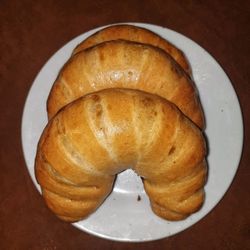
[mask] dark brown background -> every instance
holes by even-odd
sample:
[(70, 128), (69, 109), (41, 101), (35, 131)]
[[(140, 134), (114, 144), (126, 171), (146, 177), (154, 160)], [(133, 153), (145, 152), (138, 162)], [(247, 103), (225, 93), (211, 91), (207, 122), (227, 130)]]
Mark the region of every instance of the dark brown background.
[[(250, 36), (249, 1), (194, 1), (190, 0), (182, 1), (144, 1), (140, 0), (130, 1), (102, 0), (84, 1), (62, 1), (0, 0), (0, 46), (1, 50), (0, 59), (0, 92), (1, 96), (0, 103), (0, 140), (1, 144), (0, 167), (0, 249), (176, 249), (250, 249), (250, 172), (249, 168), (250, 160), (249, 140), (250, 114), (249, 60), (250, 50)], [(231, 79), (240, 100), (244, 117), (245, 133), (245, 143), (242, 159), (235, 179), (228, 192), (216, 208), (198, 223), (183, 232), (169, 238), (146, 243), (119, 243), (97, 238), (80, 231), (69, 224), (60, 221), (46, 208), (42, 199), (34, 187), (26, 168), (21, 148), (20, 129), (23, 107), (29, 89), (36, 75), (47, 60), (63, 45), (78, 35), (98, 26), (123, 21), (145, 22), (164, 26), (186, 35), (198, 43), (214, 56), (222, 66)]]

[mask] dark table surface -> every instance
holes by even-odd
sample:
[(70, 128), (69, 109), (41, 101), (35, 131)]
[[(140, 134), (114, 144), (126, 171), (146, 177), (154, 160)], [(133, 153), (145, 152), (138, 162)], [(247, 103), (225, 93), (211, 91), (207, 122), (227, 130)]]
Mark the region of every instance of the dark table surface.
[[(250, 65), (249, 61), (250, 49), (250, 6), (249, 1), (206, 1), (200, 0), (174, 1), (154, 0), (115, 1), (108, 0), (98, 1), (61, 1), (1, 0), (0, 5), (0, 80), (1, 107), (0, 140), (0, 249), (195, 249), (250, 249), (250, 190), (249, 186), (250, 170), (249, 166), (250, 158), (250, 92), (249, 81)], [(71, 225), (57, 219), (47, 208), (32, 182), (26, 167), (21, 146), (21, 122), (24, 103), (32, 83), (37, 74), (46, 61), (63, 45), (78, 35), (96, 27), (112, 23), (128, 21), (150, 23), (166, 27), (174, 30), (187, 36), (205, 48), (221, 65), (230, 78), (240, 101), (244, 120), (244, 145), (242, 157), (237, 174), (227, 193), (221, 201), (211, 212), (195, 225), (176, 235), (159, 240), (145, 243), (119, 243), (95, 237), (79, 230)]]

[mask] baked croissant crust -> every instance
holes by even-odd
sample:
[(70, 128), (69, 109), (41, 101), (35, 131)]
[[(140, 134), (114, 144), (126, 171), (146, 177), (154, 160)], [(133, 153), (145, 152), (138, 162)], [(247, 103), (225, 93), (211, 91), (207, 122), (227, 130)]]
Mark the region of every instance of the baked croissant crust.
[(168, 220), (182, 220), (199, 209), (204, 201), (204, 186), (206, 179), (206, 164), (205, 160), (206, 150), (205, 140), (200, 129), (192, 122), (173, 104), (158, 96), (136, 90), (124, 89), (107, 89), (86, 95), (71, 103), (62, 109), (50, 120), (41, 137), (38, 146), (35, 164), (36, 177), (42, 189), (43, 196), (49, 208), (61, 219), (72, 222), (86, 217), (96, 210), (109, 194), (111, 192), (115, 176), (122, 171), (131, 168), (142, 177), (145, 190), (149, 197), (152, 209), (158, 216)]
[(71, 57), (61, 70), (52, 88), (48, 98), (47, 105), (48, 115), (50, 119), (60, 108), (82, 96), (100, 90), (110, 88), (123, 88), (136, 89), (158, 95), (172, 102), (188, 117), (201, 128), (204, 128), (204, 120), (203, 113), (194, 83), (180, 66), (166, 53), (162, 50), (152, 46), (133, 42), (117, 40), (102, 43), (78, 53)]
[(140, 43), (152, 45), (158, 47), (162, 49), (172, 56), (175, 61), (191, 76), (191, 69), (189, 65), (188, 61), (182, 51), (175, 46), (171, 43), (157, 34), (147, 29), (140, 27), (132, 25), (124, 24), (114, 25), (106, 27), (98, 31), (83, 41), (74, 49), (73, 54), (77, 53), (82, 50), (93, 46), (106, 41), (117, 40), (119, 39), (124, 40), (132, 41)]

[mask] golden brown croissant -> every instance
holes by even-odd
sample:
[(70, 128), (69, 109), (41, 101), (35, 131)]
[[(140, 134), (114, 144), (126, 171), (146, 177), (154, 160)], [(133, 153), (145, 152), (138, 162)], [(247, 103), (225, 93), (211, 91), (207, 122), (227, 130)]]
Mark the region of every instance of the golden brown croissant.
[(83, 41), (74, 49), (73, 54), (77, 53), (82, 50), (103, 42), (108, 41), (121, 39), (124, 40), (132, 41), (140, 43), (152, 45), (160, 48), (164, 50), (173, 57), (178, 64), (189, 74), (191, 74), (191, 70), (188, 62), (185, 56), (181, 50), (177, 48), (172, 44), (157, 34), (145, 28), (142, 28), (137, 26), (124, 24), (118, 25), (113, 25), (100, 30), (89, 37)]
[(47, 103), (48, 115), (50, 119), (60, 108), (84, 95), (90, 93), (103, 89), (110, 88), (125, 88), (136, 89), (159, 95), (172, 102), (187, 116), (201, 128), (204, 128), (204, 121), (203, 114), (197, 92), (193, 82), (179, 65), (166, 53), (162, 50), (152, 46), (126, 41), (117, 40), (102, 43), (88, 49), (82, 51), (74, 55), (63, 67), (51, 90)]
[(206, 178), (206, 163), (204, 158), (206, 153), (205, 141), (201, 131), (171, 103), (161, 97), (136, 90), (122, 89), (106, 89), (80, 98), (65, 107), (50, 120), (40, 139), (37, 152), (35, 168), (37, 179), (42, 188), (42, 192), (48, 206), (57, 216), (66, 221), (77, 221), (87, 216), (97, 209), (111, 191), (115, 175), (130, 167), (143, 178), (144, 187), (149, 197), (153, 211), (158, 215), (169, 220), (178, 220), (183, 219), (200, 208), (204, 199), (204, 192), (203, 188)]

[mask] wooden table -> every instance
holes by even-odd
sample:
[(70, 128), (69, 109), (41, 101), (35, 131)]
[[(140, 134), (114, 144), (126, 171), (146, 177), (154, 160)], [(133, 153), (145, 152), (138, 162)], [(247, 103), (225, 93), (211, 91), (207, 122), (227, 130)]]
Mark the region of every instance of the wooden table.
[[(0, 135), (1, 140), (0, 159), (0, 249), (131, 249), (235, 249), (250, 249), (250, 203), (249, 186), (250, 170), (249, 166), (250, 158), (250, 89), (249, 85), (250, 23), (250, 6), (249, 1), (172, 1), (156, 0), (112, 1), (108, 0), (98, 1), (61, 1), (1, 0), (0, 5), (0, 45), (1, 51), (0, 76), (1, 112)], [(241, 162), (236, 176), (230, 188), (220, 203), (209, 214), (196, 224), (188, 229), (176, 235), (161, 240), (144, 243), (122, 243), (101, 239), (83, 232), (68, 224), (59, 220), (48, 210), (33, 184), (26, 168), (21, 145), (21, 121), (24, 104), (30, 87), (38, 72), (48, 59), (63, 45), (78, 35), (99, 26), (123, 21), (151, 23), (172, 29), (187, 36), (205, 48), (221, 65), (230, 78), (240, 101), (243, 113), (245, 132), (245, 142)]]

